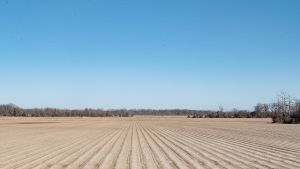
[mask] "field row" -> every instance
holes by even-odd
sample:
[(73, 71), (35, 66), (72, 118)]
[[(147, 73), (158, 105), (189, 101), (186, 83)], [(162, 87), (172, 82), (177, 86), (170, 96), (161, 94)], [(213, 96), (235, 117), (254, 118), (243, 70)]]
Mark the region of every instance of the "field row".
[(288, 125), (270, 124), (268, 120), (246, 119), (202, 119), (137, 117), (129, 118), (56, 118), (52, 119), (48, 118), (25, 119), (19, 118), (12, 119), (8, 118), (0, 120), (0, 168), (27, 168), (67, 168), (71, 169), (78, 168), (90, 169), (95, 168), (147, 168), (151, 169), (158, 168), (168, 169), (179, 168), (187, 169), (194, 168), (300, 168), (300, 127), (296, 125)]

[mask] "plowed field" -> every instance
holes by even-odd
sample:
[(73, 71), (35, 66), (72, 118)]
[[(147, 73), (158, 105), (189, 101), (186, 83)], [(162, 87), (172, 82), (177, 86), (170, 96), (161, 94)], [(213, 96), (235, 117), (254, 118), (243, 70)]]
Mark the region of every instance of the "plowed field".
[(0, 169), (22, 168), (26, 169), (39, 168), (64, 168), (71, 169), (84, 168), (88, 169), (99, 168), (115, 168), (122, 169), (131, 168), (168, 169), (179, 168), (186, 169), (195, 168), (199, 169), (204, 168), (294, 168), (300, 168), (300, 125), (271, 124), (270, 119), (193, 119), (169, 117), (134, 117), (130, 118), (0, 118)]

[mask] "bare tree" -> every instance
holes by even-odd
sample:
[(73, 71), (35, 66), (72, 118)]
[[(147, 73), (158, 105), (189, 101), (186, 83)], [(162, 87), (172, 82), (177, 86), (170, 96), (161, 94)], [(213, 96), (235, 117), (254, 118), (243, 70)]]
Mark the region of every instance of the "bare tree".
[[(222, 105), (221, 106), (220, 104), (219, 109), (217, 112), (217, 116), (215, 117), (220, 118), (221, 116), (220, 114), (223, 114), (223, 112), (224, 109)], [(223, 117), (223, 115), (222, 116)]]

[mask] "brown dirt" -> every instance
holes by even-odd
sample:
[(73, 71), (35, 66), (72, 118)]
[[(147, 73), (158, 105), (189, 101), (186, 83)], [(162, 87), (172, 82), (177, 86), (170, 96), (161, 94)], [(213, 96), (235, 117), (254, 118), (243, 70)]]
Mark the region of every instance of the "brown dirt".
[(170, 117), (134, 117), (130, 118), (0, 118), (0, 169), (22, 168), (26, 169), (37, 168), (68, 168), (72, 169), (81, 168), (91, 169), (96, 168), (147, 168), (151, 169), (160, 168), (180, 168), (184, 169), (197, 168), (300, 168), (300, 125), (293, 125), (271, 124), (269, 119), (193, 119)]

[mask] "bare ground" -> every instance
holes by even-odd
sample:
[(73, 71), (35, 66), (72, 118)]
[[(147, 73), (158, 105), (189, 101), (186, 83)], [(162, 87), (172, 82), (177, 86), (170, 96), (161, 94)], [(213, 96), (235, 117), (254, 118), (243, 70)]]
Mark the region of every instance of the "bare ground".
[(37, 168), (68, 168), (72, 169), (81, 168), (91, 169), (96, 168), (115, 168), (119, 169), (128, 168), (146, 168), (153, 169), (157, 168), (166, 169), (180, 168), (184, 169), (195, 168), (293, 168), (300, 168), (300, 125), (293, 125), (271, 124), (269, 119), (193, 119), (169, 117), (135, 117), (131, 118), (0, 118), (0, 169), (22, 168), (26, 169)]

